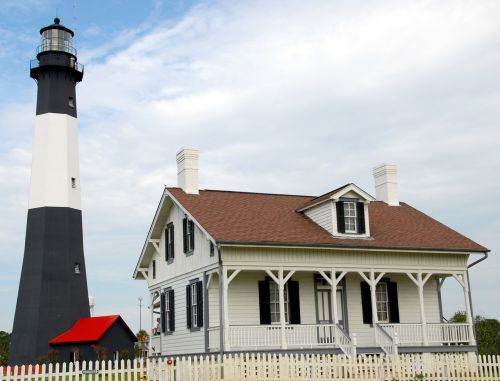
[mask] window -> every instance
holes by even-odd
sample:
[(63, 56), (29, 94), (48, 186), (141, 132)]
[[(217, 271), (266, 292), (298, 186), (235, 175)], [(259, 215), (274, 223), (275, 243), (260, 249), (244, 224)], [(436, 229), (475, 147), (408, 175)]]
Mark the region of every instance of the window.
[(175, 308), (174, 289), (167, 289), (162, 296), (163, 303), (162, 312), (162, 331), (167, 333), (175, 331)]
[(202, 281), (194, 281), (186, 286), (186, 300), (187, 328), (193, 329), (197, 329), (203, 326), (203, 290)]
[[(275, 281), (271, 281), (269, 285), (269, 290), (270, 294), (269, 296), (270, 304), (271, 324), (280, 323), (279, 298), (279, 288)], [(284, 289), (284, 302), (285, 322), (289, 324), (289, 313), (288, 282)]]
[[(383, 279), (376, 285), (375, 292), (375, 300), (376, 304), (377, 320), (382, 323), (400, 323), (399, 314), (398, 289), (397, 283), (388, 279)], [(369, 284), (364, 281), (360, 283), (363, 324), (373, 324), (372, 313), (375, 311), (372, 311), (371, 290)]]
[(166, 252), (165, 253), (166, 261), (168, 262), (172, 262), (174, 258), (174, 227), (173, 223), (169, 223), (165, 231), (165, 248)]
[(344, 214), (345, 232), (348, 233), (355, 233), (357, 232), (356, 225), (356, 206), (354, 202), (344, 202)]
[(186, 216), (183, 221), (183, 229), (184, 253), (189, 254), (193, 252), (194, 248), (194, 222), (191, 220), (186, 217), (188, 216)]
[(73, 97), (69, 97), (68, 102), (68, 106), (71, 108), (75, 108), (74, 99)]
[(155, 279), (156, 279), (156, 260), (153, 260), (152, 263), (152, 278)]
[(366, 232), (365, 223), (365, 209), (364, 203), (356, 200), (352, 200), (342, 201), (343, 200), (336, 202), (337, 228), (337, 232), (343, 234), (363, 234)]
[(211, 240), (210, 243), (210, 257), (213, 257), (215, 254), (215, 247), (213, 242)]
[(379, 282), (376, 287), (376, 299), (377, 311), (378, 321), (382, 323), (389, 323), (389, 300), (387, 284), (386, 282)]
[[(260, 324), (275, 324), (280, 322), (279, 295), (279, 289), (276, 283), (271, 278), (267, 278), (264, 280), (258, 281), (259, 299), (259, 304)], [(292, 324), (301, 324), (301, 322), (299, 288), (299, 282), (291, 279), (285, 284), (284, 291), (284, 318), (287, 323)]]
[(197, 294), (197, 285), (198, 284), (195, 283), (191, 284), (191, 321), (193, 322), (192, 327), (197, 327), (198, 315)]
[(72, 177), (71, 180), (71, 185), (73, 189), (76, 189), (76, 178)]
[(74, 266), (74, 273), (77, 274), (81, 274), (80, 263), (75, 263)]

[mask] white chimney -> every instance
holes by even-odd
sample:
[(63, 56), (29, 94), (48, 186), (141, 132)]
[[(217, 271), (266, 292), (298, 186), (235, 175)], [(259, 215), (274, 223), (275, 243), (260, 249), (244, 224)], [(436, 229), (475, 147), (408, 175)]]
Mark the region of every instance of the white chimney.
[(178, 183), (178, 187), (182, 188), (186, 193), (191, 194), (199, 194), (198, 177), (198, 163), (199, 151), (194, 148), (188, 148), (184, 147), (176, 154), (177, 165)]
[(384, 202), (391, 206), (399, 206), (398, 188), (397, 179), (397, 166), (394, 164), (385, 163), (378, 166), (373, 169), (373, 174), (374, 178), (375, 186), (376, 199)]

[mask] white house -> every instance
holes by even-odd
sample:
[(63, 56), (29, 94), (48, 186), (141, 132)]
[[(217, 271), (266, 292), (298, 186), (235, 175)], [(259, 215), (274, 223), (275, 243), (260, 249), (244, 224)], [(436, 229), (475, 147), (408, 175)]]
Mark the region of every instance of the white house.
[(475, 342), (472, 322), (461, 324), (448, 324), (442, 317), (440, 290), (445, 279), (454, 279), (462, 286), (467, 316), (472, 316), (468, 274), (471, 254), (487, 255), (488, 250), (407, 204), (399, 201), (396, 165), (385, 164), (373, 169), (376, 199), (354, 184), (347, 184), (318, 197), (198, 189), (198, 150), (185, 148), (177, 154), (178, 187), (165, 187), (133, 276), (137, 279), (146, 280), (151, 297), (150, 303), (151, 320), (161, 322), (158, 334), (151, 336), (150, 351), (152, 355), (175, 355), (214, 352), (249, 351), (323, 351), (332, 353), (370, 353), (475, 351)]

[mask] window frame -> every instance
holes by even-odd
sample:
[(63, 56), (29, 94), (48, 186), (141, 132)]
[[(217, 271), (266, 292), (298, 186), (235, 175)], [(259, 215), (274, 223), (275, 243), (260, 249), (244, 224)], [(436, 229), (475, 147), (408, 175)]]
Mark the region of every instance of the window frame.
[[(344, 217), (345, 234), (358, 234), (358, 226), (357, 218), (358, 220), (357, 211), (357, 205), (355, 201), (343, 201), (344, 210), (344, 214), (343, 219)], [(353, 225), (353, 230), (347, 227)]]
[(175, 255), (175, 236), (174, 231), (175, 233), (173, 221), (167, 224), (165, 231), (165, 241), (166, 259), (167, 263), (171, 263), (174, 261)]
[(197, 286), (197, 282), (194, 282), (190, 284), (191, 301), (190, 311), (191, 317), (191, 328), (193, 329), (200, 328), (198, 325), (198, 303)]
[[(277, 283), (272, 280), (269, 280), (269, 304), (270, 318), (271, 324), (280, 324), (279, 296), (279, 287)], [(284, 301), (285, 323), (289, 325), (290, 317), (290, 305), (289, 300), (288, 281), (284, 287)], [(273, 317), (278, 319), (275, 321), (273, 321)], [(274, 305), (275, 311), (272, 310)]]
[(186, 214), (183, 220), (183, 246), (184, 252), (186, 256), (194, 254), (195, 244), (195, 228), (194, 221), (190, 219)]
[[(379, 323), (391, 323), (390, 310), (390, 304), (389, 297), (388, 282), (384, 281), (381, 281), (377, 283), (375, 290), (376, 301), (377, 319)], [(381, 317), (383, 313), (387, 316), (385, 318)], [(378, 308), (384, 306), (386, 308)], [(380, 299), (382, 295), (384, 298)], [(379, 290), (383, 288), (383, 290)]]

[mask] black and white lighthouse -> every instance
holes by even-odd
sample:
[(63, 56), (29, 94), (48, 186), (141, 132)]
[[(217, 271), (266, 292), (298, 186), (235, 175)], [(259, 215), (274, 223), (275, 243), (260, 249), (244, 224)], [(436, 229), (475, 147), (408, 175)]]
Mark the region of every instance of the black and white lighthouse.
[(29, 203), (24, 256), (13, 329), (9, 363), (13, 365), (33, 363), (37, 357), (44, 355), (50, 350), (49, 341), (73, 326), (78, 319), (89, 316), (89, 304), (83, 246), (77, 119), (76, 86), (83, 79), (83, 66), (77, 62), (76, 51), (73, 46), (73, 32), (60, 24), (60, 20), (56, 18), (53, 24), (41, 29), (41, 44), (38, 48), (36, 59), (31, 62), (30, 76), (36, 80), (38, 88)]

